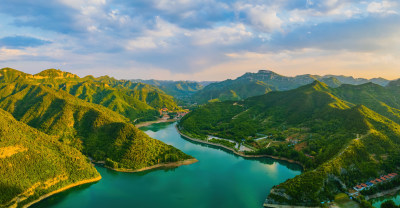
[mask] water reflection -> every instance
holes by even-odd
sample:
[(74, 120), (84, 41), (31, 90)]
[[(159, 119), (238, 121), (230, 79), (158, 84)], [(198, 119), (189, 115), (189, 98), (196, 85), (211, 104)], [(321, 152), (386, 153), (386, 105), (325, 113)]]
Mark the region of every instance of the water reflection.
[[(231, 150), (224, 148), (204, 143), (191, 140), (185, 137), (180, 135), (180, 138), (184, 139), (186, 141), (196, 145), (213, 149), (221, 150), (237, 158), (242, 158), (246, 160), (255, 161), (257, 161), (267, 165), (272, 165), (277, 161), (279, 161), (280, 164), (283, 165), (291, 170), (297, 171), (301, 171), (303, 170), (301, 166), (297, 164), (293, 163), (283, 160), (275, 159), (268, 157), (243, 157), (236, 154)], [(156, 130), (156, 128), (152, 128), (155, 130)]]
[(375, 208), (380, 208), (381, 204), (386, 201), (391, 200), (392, 200), (396, 203), (395, 204), (399, 206), (400, 204), (400, 191), (395, 194), (396, 195), (383, 197), (376, 198), (371, 200), (371, 202)]
[(177, 132), (174, 125), (163, 123), (140, 128), (152, 137), (174, 146), (199, 160), (199, 162), (189, 165), (167, 168), (161, 168), (134, 173), (124, 173), (106, 169), (101, 166), (95, 166), (104, 179), (95, 184), (82, 186), (65, 192), (40, 203), (36, 207), (55, 207), (59, 208), (80, 207), (94, 207), (98, 208), (119, 207), (139, 207), (143, 208), (162, 207), (172, 208), (183, 207), (199, 208), (212, 207), (247, 208), (261, 208), (265, 198), (273, 186), (292, 178), (301, 173), (301, 166), (283, 161), (279, 161), (269, 158), (244, 158), (222, 148), (183, 139)]

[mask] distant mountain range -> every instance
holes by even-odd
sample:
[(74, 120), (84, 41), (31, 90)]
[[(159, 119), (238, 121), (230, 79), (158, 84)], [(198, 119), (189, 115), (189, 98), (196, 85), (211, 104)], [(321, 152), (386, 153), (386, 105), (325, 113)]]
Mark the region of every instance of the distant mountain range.
[[(191, 112), (180, 121), (179, 129), (189, 136), (200, 138), (205, 138), (208, 134), (237, 141), (253, 147), (257, 150), (246, 154), (264, 154), (292, 159), (301, 162), (306, 168), (304, 173), (273, 188), (267, 199), (266, 203), (317, 206), (324, 201), (332, 201), (335, 195), (341, 192), (346, 192), (357, 184), (390, 172), (398, 172), (400, 168), (400, 88), (399, 80), (388, 83), (386, 87), (372, 83), (357, 85), (343, 84), (335, 89), (315, 79), (312, 83), (287, 91), (273, 91), (263, 95), (254, 96), (241, 101), (230, 101), (209, 103)], [(256, 74), (257, 78), (262, 74), (278, 83), (283, 82), (280, 76), (275, 81), (273, 73), (263, 71)], [(240, 79), (249, 79), (255, 74), (247, 74)]]
[(221, 82), (212, 83), (200, 90), (192, 96), (192, 100), (193, 100), (199, 103), (205, 103), (209, 101), (240, 100), (245, 99), (252, 96), (261, 95), (271, 91), (281, 91), (293, 89), (311, 83), (316, 80), (322, 81), (332, 87), (337, 87), (343, 84), (350, 84), (355, 85), (364, 84), (370, 82), (383, 86), (386, 86), (390, 81), (382, 78), (368, 79), (331, 75), (322, 76), (314, 75), (300, 75), (293, 77), (289, 77), (283, 76), (271, 71), (265, 70), (261, 70), (256, 73), (247, 73), (234, 80), (229, 79)]
[(282, 91), (294, 89), (304, 85), (309, 84), (316, 80), (326, 83), (328, 86), (333, 88), (341, 86), (343, 84), (359, 85), (371, 82), (372, 83), (384, 86), (388, 85), (390, 81), (382, 78), (364, 79), (366, 78), (355, 78), (351, 76), (335, 75), (324, 75), (326, 76), (312, 75), (308, 74), (291, 77), (284, 76), (268, 70), (260, 70), (256, 73), (247, 73), (233, 80), (229, 79), (224, 81), (204, 81), (200, 82), (192, 81), (178, 81), (156, 80), (150, 80), (134, 79), (129, 81), (136, 83), (145, 83), (157, 87), (169, 95), (173, 96), (180, 105), (199, 104), (210, 102), (232, 100), (242, 100), (250, 97), (264, 94), (273, 91)]

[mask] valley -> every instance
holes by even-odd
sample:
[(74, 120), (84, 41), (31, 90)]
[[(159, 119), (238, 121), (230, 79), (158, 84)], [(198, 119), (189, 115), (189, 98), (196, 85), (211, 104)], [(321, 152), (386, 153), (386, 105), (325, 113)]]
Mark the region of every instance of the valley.
[[(326, 202), (332, 203), (338, 196), (352, 196), (358, 206), (365, 207), (373, 206), (363, 197), (384, 192), (385, 188), (394, 186), (385, 185), (376, 190), (371, 188), (367, 191), (354, 191), (353, 187), (382, 175), (399, 172), (400, 150), (400, 93), (398, 81), (387, 81), (380, 79), (358, 79), (341, 76), (307, 76), (285, 77), (269, 71), (261, 71), (255, 74), (248, 73), (234, 81), (210, 82), (170, 81), (146, 80), (119, 80), (106, 76), (96, 78), (89, 76), (82, 78), (67, 72), (51, 69), (32, 75), (13, 69), (5, 68), (0, 70), (0, 102), (1, 116), (7, 121), (1, 129), (4, 135), (0, 149), (0, 160), (7, 169), (2, 169), (3, 183), (7, 194), (0, 200), (4, 207), (30, 205), (54, 194), (84, 183), (100, 180), (99, 170), (104, 173), (103, 167), (127, 174), (141, 174), (135, 172), (157, 172), (158, 177), (164, 178), (159, 170), (187, 170), (213, 158), (212, 154), (203, 159), (202, 155), (186, 147), (223, 149), (224, 154), (234, 155), (235, 160), (255, 160), (258, 167), (265, 160), (276, 160), (289, 162), (303, 170), (291, 176), (272, 180), (262, 200), (258, 199), (258, 205), (240, 207), (283, 206), (318, 206)], [(199, 101), (198, 96), (212, 88), (228, 89), (237, 96)], [(35, 174), (17, 186), (12, 183), (22, 172), (15, 171), (14, 167), (24, 170), (29, 166), (31, 172), (47, 168), (46, 175)], [(26, 129), (46, 141), (51, 141), (50, 146), (43, 143), (31, 143), (32, 133), (8, 134), (9, 129)], [(51, 154), (59, 154), (42, 166), (34, 161), (45, 162), (40, 154)], [(251, 177), (262, 173), (250, 170), (236, 169), (237, 175), (244, 171)], [(258, 87), (242, 84), (246, 80), (268, 88), (257, 92)], [(38, 159), (26, 164), (18, 162), (21, 157)], [(80, 155), (74, 159), (67, 158), (68, 154)], [(227, 170), (214, 167), (219, 174)], [(29, 151), (39, 147), (34, 156)], [(212, 171), (201, 165), (201, 171)], [(162, 128), (158, 133), (148, 130)], [(94, 169), (89, 159), (98, 165)], [(208, 175), (204, 180), (211, 181)]]

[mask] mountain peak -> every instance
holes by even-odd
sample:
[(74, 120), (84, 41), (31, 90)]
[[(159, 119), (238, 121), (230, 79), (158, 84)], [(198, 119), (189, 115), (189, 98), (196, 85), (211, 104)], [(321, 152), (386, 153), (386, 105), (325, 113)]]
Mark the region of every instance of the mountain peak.
[(394, 80), (390, 82), (389, 82), (387, 86), (390, 87), (394, 87), (392, 88), (399, 87), (400, 87), (400, 79), (396, 79), (398, 80)]
[(320, 81), (316, 80), (314, 81), (310, 84), (309, 85), (305, 85), (304, 88), (309, 89), (311, 88), (318, 91), (325, 91), (329, 89), (328, 85)]
[(270, 70), (259, 70), (258, 73), (269, 74), (276, 73)]
[(69, 72), (65, 72), (58, 69), (48, 69), (34, 75), (34, 78), (40, 79), (51, 78), (79, 78), (78, 76)]
[(0, 71), (0, 79), (4, 81), (16, 81), (14, 80), (18, 79), (30, 76), (30, 75), (21, 71), (14, 69), (10, 68), (6, 67), (8, 68), (2, 68)]
[(1, 69), (0, 70), (1, 74), (8, 73), (21, 75), (20, 74), (28, 75), (27, 74), (23, 72), (12, 68), (6, 67)]

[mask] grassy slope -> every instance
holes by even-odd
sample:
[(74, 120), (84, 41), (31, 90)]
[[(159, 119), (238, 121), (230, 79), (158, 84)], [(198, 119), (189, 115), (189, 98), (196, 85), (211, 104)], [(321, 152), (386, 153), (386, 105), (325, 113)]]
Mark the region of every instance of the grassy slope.
[(90, 164), (89, 160), (76, 149), (57, 141), (57, 139), (41, 132), (21, 122), (16, 121), (10, 114), (0, 109), (0, 188), (1, 192), (0, 197), (0, 206), (10, 206), (18, 201), (12, 201), (13, 198), (19, 197), (19, 207), (37, 199), (41, 196), (69, 185), (81, 181), (98, 177), (99, 175), (95, 168)]
[(355, 104), (362, 104), (384, 116), (389, 118), (398, 123), (400, 123), (400, 102), (399, 93), (386, 87), (371, 83), (359, 85), (343, 85), (339, 87), (332, 90), (335, 95), (340, 98), (348, 101)]

